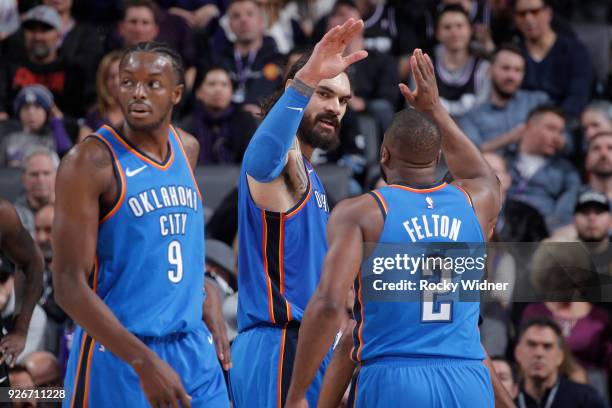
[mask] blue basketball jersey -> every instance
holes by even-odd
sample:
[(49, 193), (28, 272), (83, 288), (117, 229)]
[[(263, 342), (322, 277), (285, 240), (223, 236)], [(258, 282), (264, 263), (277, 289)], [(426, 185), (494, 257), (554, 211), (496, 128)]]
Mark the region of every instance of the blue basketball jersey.
[[(383, 292), (387, 298), (375, 299), (369, 295), (373, 286), (382, 289), (382, 280), (387, 272), (367, 270), (363, 264), (355, 283), (355, 299), (354, 314), (357, 324), (353, 333), (354, 340), (353, 359), (360, 362), (387, 357), (430, 357), (480, 359), (485, 357), (480, 341), (478, 326), (480, 306), (477, 300), (469, 301), (458, 301), (458, 297), (433, 296), (426, 298), (417, 285), (400, 300), (392, 298), (397, 292)], [(431, 188), (417, 189), (399, 185), (387, 186), (370, 193), (377, 201), (385, 217), (382, 233), (369, 260), (376, 258), (386, 261), (373, 264), (392, 266), (398, 260), (403, 261), (397, 250), (412, 251), (414, 255), (424, 249), (457, 243), (474, 243), (482, 250), (484, 241), (483, 234), (469, 197), (463, 190), (453, 185), (443, 183)], [(475, 272), (471, 274), (479, 279), (484, 271), (484, 257), (480, 266), (474, 264)], [(405, 277), (414, 278), (415, 285), (420, 282), (422, 270), (413, 275), (403, 272)], [(410, 262), (406, 262), (398, 267), (409, 267)], [(407, 261), (417, 261), (417, 257)]]
[(105, 125), (96, 132), (98, 138), (102, 140), (113, 153), (116, 173), (120, 182), (120, 197), (112, 210), (100, 221), (95, 268), (92, 278), (93, 289), (129, 331), (139, 336), (150, 336), (159, 337), (178, 332), (187, 332), (201, 326), (205, 264), (204, 257), (204, 223), (201, 197), (186, 155), (178, 135), (172, 127), (168, 133), (168, 155), (162, 164), (147, 157), (111, 128)]
[(304, 159), (309, 181), (306, 193), (293, 209), (283, 213), (268, 211), (257, 206), (250, 194), (245, 169), (241, 170), (239, 190), (239, 232), (238, 283), (239, 289), (237, 322), (239, 332), (260, 324), (282, 325), (291, 321), (301, 321), (303, 312), (319, 281), (323, 260), (327, 251), (326, 228), (329, 212), (329, 206), (324, 188), (309, 162)]

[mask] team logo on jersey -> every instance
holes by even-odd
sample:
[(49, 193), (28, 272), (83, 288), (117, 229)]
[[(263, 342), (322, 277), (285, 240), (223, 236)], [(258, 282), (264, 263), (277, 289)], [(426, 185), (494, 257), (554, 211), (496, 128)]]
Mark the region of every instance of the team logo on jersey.
[(428, 196), (427, 195), (425, 199), (427, 203), (427, 208), (430, 209), (434, 209), (434, 203), (432, 198)]

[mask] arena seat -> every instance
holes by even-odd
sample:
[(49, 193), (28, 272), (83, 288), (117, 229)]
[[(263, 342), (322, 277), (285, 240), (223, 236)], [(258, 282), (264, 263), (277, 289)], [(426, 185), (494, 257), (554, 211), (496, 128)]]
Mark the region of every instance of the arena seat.
[(205, 206), (215, 210), (229, 192), (235, 188), (238, 184), (240, 170), (240, 166), (228, 165), (219, 165), (217, 166), (199, 166), (196, 170), (196, 177), (198, 185), (203, 196)]
[(21, 169), (17, 168), (0, 168), (0, 197), (12, 202), (22, 193), (23, 189), (21, 182)]
[(612, 28), (610, 25), (601, 23), (575, 23), (571, 25), (575, 31), (578, 38), (586, 47), (589, 53), (594, 69), (595, 76), (598, 86), (606, 87), (610, 70), (610, 58), (611, 32)]
[[(199, 166), (196, 171), (196, 177), (198, 185), (203, 195), (205, 206), (215, 210), (222, 201), (239, 182), (240, 166), (222, 165), (217, 166)], [(327, 194), (331, 203), (335, 203), (349, 196), (349, 190), (350, 170), (346, 168), (331, 164), (327, 165), (316, 166), (316, 170), (326, 189)]]

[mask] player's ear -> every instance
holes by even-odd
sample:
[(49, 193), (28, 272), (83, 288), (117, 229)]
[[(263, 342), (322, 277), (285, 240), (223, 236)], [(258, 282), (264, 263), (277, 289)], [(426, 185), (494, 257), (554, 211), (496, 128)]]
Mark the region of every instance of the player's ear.
[(184, 86), (183, 84), (179, 84), (174, 87), (174, 88), (172, 92), (172, 101), (173, 105), (177, 105), (180, 101), (183, 93), (184, 91)]
[(437, 166), (440, 162), (442, 154), (442, 150), (440, 149), (437, 155), (436, 160), (436, 164)]
[(380, 164), (386, 164), (389, 162), (390, 158), (390, 153), (387, 147), (383, 144), (381, 147), (380, 152)]

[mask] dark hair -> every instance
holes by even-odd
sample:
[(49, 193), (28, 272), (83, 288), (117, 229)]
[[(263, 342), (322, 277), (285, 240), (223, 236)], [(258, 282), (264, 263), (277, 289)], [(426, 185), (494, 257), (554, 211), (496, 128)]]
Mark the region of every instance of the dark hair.
[(282, 82), (274, 93), (269, 97), (261, 101), (260, 106), (262, 113), (262, 117), (265, 117), (274, 105), (280, 98), (284, 92), (287, 81), (294, 78), (296, 74), (300, 69), (304, 67), (307, 62), (312, 54), (312, 48), (304, 52), (300, 57), (289, 69), (284, 77)]
[(562, 331), (560, 327), (554, 320), (549, 317), (543, 316), (538, 316), (531, 318), (525, 322), (520, 326), (517, 338), (519, 343), (528, 329), (532, 327), (541, 327), (550, 328), (555, 333), (559, 347), (563, 349), (565, 343)]
[(127, 14), (128, 9), (132, 8), (141, 7), (145, 7), (150, 9), (153, 15), (155, 23), (159, 25), (160, 15), (160, 10), (157, 4), (152, 0), (124, 0), (123, 2), (122, 9), (121, 20), (124, 20)]
[(195, 91), (200, 87), (210, 72), (215, 71), (223, 71), (229, 78), (231, 83), (231, 75), (230, 71), (226, 68), (220, 65), (212, 65), (202, 72), (203, 73), (198, 72), (195, 79), (194, 84), (192, 89)]
[(131, 54), (137, 52), (154, 53), (168, 58), (171, 62), (174, 73), (177, 77), (177, 81), (182, 84), (184, 77), (184, 69), (181, 56), (174, 50), (164, 43), (157, 42), (153, 41), (154, 42), (141, 42), (125, 50), (120, 61), (120, 67), (122, 67), (127, 57)]
[(412, 157), (417, 157), (422, 158), (424, 162), (429, 162), (435, 159), (441, 147), (441, 136), (439, 130), (436, 126), (427, 116), (413, 108), (408, 108), (400, 111), (395, 114), (391, 123), (384, 135), (384, 139), (393, 146), (403, 150), (409, 152)]
[(435, 29), (437, 30), (441, 19), (443, 15), (450, 12), (459, 13), (465, 16), (470, 26), (472, 25), (470, 17), (468, 13), (461, 5), (457, 4), (451, 4), (443, 7), (438, 13), (436, 17), (435, 25)]
[(508, 52), (513, 53), (520, 56), (524, 60), (524, 56), (521, 50), (516, 44), (507, 42), (500, 45), (499, 45), (493, 53), (491, 57), (491, 61), (494, 62), (499, 54), (502, 52)]
[(552, 113), (564, 119), (565, 119), (565, 114), (563, 110), (559, 107), (555, 105), (551, 104), (543, 104), (537, 106), (528, 113), (527, 121), (528, 121), (537, 116), (547, 113)]
[[(509, 8), (513, 11), (517, 10), (516, 9), (516, 6), (519, 0), (511, 0), (509, 3)], [(550, 8), (551, 6), (550, 0), (542, 0), (542, 3), (544, 7), (546, 7)]]
[(259, 3), (255, 0), (231, 0), (228, 4), (226, 10), (230, 10), (229, 9), (233, 4), (245, 2), (249, 2), (254, 4), (259, 9), (261, 9), (261, 7)]
[(517, 369), (515, 364), (503, 356), (499, 356), (494, 356), (490, 357), (491, 362), (492, 361), (499, 361), (504, 362), (508, 365), (510, 369), (513, 382), (516, 383), (518, 378), (518, 374)]

